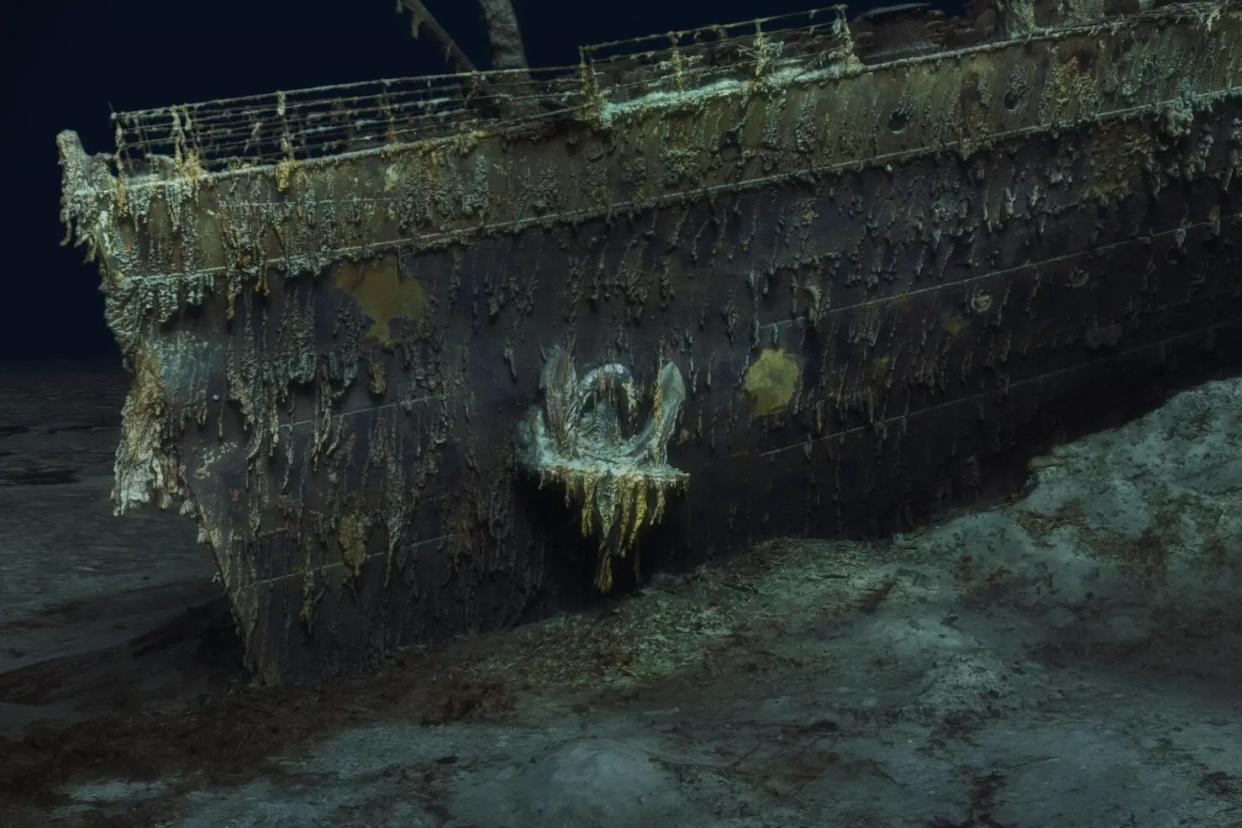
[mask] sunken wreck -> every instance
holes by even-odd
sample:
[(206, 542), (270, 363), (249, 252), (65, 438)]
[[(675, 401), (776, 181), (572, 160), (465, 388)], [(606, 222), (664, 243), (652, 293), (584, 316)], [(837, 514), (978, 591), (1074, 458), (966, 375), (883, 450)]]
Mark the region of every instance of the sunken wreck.
[(108, 318), (133, 378), (116, 460), (115, 508), (181, 506), (212, 550), (253, 670), (272, 683), (369, 668), (399, 646), (512, 625), (633, 585), (647, 569), (683, 570), (774, 536), (867, 534), (899, 530), (951, 506), (1014, 491), (1029, 455), (1078, 432), (1111, 424), (1181, 387), (1242, 365), (1242, 2), (1070, 0), (983, 2), (959, 19), (914, 4), (850, 18), (839, 8), (584, 48), (579, 66), (530, 69), (509, 3), (485, 0), (498, 68), (478, 72), (418, 2), (404, 2), (420, 30), (439, 38), (454, 74), (353, 84), (117, 114), (115, 151), (90, 157), (72, 132), (60, 135), (64, 222), (101, 266)]

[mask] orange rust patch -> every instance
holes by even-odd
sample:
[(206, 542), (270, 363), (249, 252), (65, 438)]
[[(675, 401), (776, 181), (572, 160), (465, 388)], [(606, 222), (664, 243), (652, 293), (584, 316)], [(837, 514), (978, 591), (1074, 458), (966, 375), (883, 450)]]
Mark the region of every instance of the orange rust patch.
[(375, 261), (360, 263), (346, 262), (338, 265), (334, 283), (353, 296), (363, 311), (373, 322), (365, 337), (385, 345), (391, 345), (394, 338), (389, 324), (396, 319), (408, 319), (421, 323), (429, 313), (429, 298), (424, 285), (417, 279), (400, 277), (395, 257), (386, 257)]

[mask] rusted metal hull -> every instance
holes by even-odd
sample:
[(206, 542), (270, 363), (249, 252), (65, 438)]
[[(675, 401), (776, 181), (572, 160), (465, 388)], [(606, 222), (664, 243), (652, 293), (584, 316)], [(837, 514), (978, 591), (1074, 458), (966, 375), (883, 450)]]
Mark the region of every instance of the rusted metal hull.
[[(685, 377), (685, 401), (667, 460), (689, 478), (628, 555), (646, 570), (682, 569), (780, 535), (844, 535), (902, 530), (950, 506), (1013, 491), (1027, 457), (1072, 434), (1110, 424), (1185, 385), (1242, 367), (1242, 194), (1242, 14), (1214, 3), (1052, 31), (956, 51), (867, 64), (720, 96), (616, 103), (554, 122), (309, 160), (204, 173), (180, 162), (126, 183), (64, 141), (68, 217), (102, 257), (111, 323), (136, 374), (118, 464), (118, 505), (184, 499), (215, 555), (254, 669), (274, 683), (370, 667), (395, 647), (516, 623), (595, 600), (598, 544), (583, 528), (578, 498), (522, 469), (514, 433), (541, 399), (540, 377), (550, 350), (565, 347), (581, 369), (621, 362), (649, 386), (667, 361)], [(618, 564), (621, 588), (636, 577)]]

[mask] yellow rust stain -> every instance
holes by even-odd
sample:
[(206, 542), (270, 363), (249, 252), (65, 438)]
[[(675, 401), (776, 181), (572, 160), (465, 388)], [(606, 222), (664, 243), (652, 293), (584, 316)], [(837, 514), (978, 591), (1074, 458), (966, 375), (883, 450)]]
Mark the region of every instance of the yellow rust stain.
[(371, 393), (379, 397), (383, 397), (387, 389), (387, 384), (386, 371), (383, 363), (372, 356), (368, 370), (369, 382), (368, 386)]
[(962, 84), (958, 102), (959, 110), (959, 122), (962, 136), (967, 139), (980, 139), (994, 131), (988, 100), (994, 68), (988, 61), (976, 59), (962, 77)]
[(944, 329), (953, 337), (957, 337), (965, 330), (966, 322), (962, 316), (956, 314), (952, 314), (944, 318), (943, 323)]
[(401, 279), (395, 257), (388, 257), (375, 261), (358, 264), (346, 262), (339, 265), (335, 277), (336, 285), (352, 295), (358, 302), (362, 310), (373, 322), (365, 337), (385, 345), (391, 345), (394, 338), (389, 324), (396, 319), (407, 319), (420, 322), (426, 318), (430, 306), (427, 291), (419, 279)]
[(755, 416), (763, 416), (781, 413), (787, 410), (801, 382), (801, 366), (798, 360), (783, 349), (774, 347), (765, 349), (747, 371), (743, 383), (743, 388), (752, 398)]
[(287, 190), (290, 185), (296, 166), (296, 162), (290, 158), (277, 163), (275, 169), (275, 178), (277, 185), (278, 191), (283, 192)]
[(365, 516), (357, 512), (351, 512), (342, 517), (338, 530), (338, 539), (341, 546), (344, 561), (355, 578), (359, 575), (366, 560), (367, 552), (367, 543), (370, 527), (369, 523)]
[(1067, 123), (1097, 109), (1100, 97), (1100, 87), (1095, 75), (1095, 64), (1098, 59), (1098, 49), (1090, 38), (1066, 38), (1058, 48), (1058, 61), (1049, 78), (1050, 86), (1050, 98), (1053, 120), (1058, 123)]
[(313, 569), (304, 569), (300, 567), (293, 567), (293, 575), (302, 577), (302, 604), (300, 612), (300, 618), (308, 631), (312, 628), (315, 614), (316, 598), (316, 591), (315, 574)]
[(1088, 154), (1089, 165), (1088, 184), (1084, 193), (1085, 198), (1103, 203), (1108, 203), (1132, 194), (1142, 185), (1147, 160), (1155, 148), (1153, 135), (1147, 130), (1139, 129), (1137, 125), (1121, 124), (1113, 126), (1097, 135)]
[(391, 164), (385, 169), (384, 180), (384, 191), (389, 192), (394, 191), (400, 182), (400, 174), (395, 164)]

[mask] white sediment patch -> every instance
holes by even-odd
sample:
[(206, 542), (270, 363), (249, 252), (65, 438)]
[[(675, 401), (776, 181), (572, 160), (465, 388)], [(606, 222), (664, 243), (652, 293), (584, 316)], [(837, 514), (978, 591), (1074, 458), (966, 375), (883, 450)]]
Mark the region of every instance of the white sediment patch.
[(800, 83), (808, 84), (840, 77), (854, 64), (843, 62), (829, 67), (812, 69), (802, 65), (784, 67), (758, 77), (743, 79), (723, 79), (684, 90), (666, 91), (653, 91), (622, 102), (605, 101), (600, 108), (600, 120), (607, 127), (615, 121), (635, 114), (673, 109), (694, 109), (716, 99), (753, 94), (758, 88), (769, 92)]

